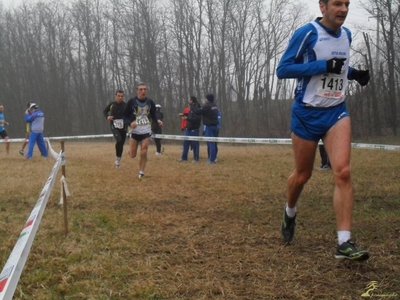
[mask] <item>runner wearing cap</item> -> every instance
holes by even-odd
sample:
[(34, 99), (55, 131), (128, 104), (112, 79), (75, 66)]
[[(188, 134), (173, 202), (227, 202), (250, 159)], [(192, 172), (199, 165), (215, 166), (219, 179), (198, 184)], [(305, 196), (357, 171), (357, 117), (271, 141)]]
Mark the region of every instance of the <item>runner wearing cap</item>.
[(41, 111), (36, 103), (31, 103), (29, 109), (25, 114), (25, 121), (30, 124), (30, 130), (28, 146), (28, 151), (25, 157), (28, 159), (32, 158), (34, 146), (36, 142), (43, 157), (48, 157), (48, 152), (45, 143), (43, 135), (44, 125), (44, 113)]

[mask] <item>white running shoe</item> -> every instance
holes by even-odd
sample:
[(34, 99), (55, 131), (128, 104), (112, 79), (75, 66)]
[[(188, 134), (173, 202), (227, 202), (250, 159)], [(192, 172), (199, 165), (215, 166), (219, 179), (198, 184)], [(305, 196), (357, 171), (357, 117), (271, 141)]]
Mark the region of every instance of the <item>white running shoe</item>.
[(324, 165), (318, 168), (317, 169), (317, 170), (324, 171), (330, 171), (331, 169), (331, 167), (327, 165)]
[(120, 165), (121, 157), (116, 157), (115, 162), (115, 164), (116, 168), (120, 168)]

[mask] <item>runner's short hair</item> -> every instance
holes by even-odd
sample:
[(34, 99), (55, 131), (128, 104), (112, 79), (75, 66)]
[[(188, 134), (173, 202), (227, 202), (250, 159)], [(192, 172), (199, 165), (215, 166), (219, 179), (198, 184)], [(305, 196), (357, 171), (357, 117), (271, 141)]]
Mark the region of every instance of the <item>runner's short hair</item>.
[(136, 87), (137, 88), (140, 86), (147, 86), (147, 84), (143, 82), (139, 82)]

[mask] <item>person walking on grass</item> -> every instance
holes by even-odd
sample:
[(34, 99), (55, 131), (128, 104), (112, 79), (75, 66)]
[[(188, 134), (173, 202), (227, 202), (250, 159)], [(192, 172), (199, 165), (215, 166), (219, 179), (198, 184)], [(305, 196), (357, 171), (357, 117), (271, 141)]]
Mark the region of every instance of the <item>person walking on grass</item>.
[[(24, 154), (24, 150), (27, 144), (28, 144), (30, 131), (30, 124), (26, 122), (25, 127), (25, 138), (23, 142), (20, 151), (19, 149), (19, 154), (23, 156)], [(25, 115), (28, 111), (31, 104), (31, 102), (27, 102), (26, 107)]]
[(30, 130), (28, 146), (28, 151), (25, 157), (28, 159), (32, 158), (34, 146), (36, 142), (43, 157), (48, 157), (48, 152), (45, 143), (43, 135), (44, 127), (44, 121), (45, 119), (44, 114), (39, 108), (37, 104), (31, 103), (29, 110), (25, 114), (25, 121), (30, 124)]
[(10, 124), (4, 120), (4, 106), (2, 105), (0, 105), (0, 135), (3, 140), (4, 138), (5, 144), (5, 146), (7, 155), (9, 154), (9, 150), (10, 146), (9, 138), (7, 132), (4, 127), (4, 126)]
[(148, 90), (146, 84), (140, 82), (137, 86), (136, 91), (137, 95), (129, 100), (124, 111), (124, 123), (131, 126), (129, 144), (129, 154), (131, 158), (136, 158), (138, 147), (140, 145), (139, 173), (137, 178), (141, 179), (145, 173), (147, 158), (147, 154), (151, 133), (151, 122), (157, 122), (159, 126), (164, 125), (162, 121), (157, 119), (155, 103), (149, 98), (147, 98), (147, 94)]
[(350, 169), (351, 135), (351, 126), (349, 114), (346, 108), (345, 97), (348, 80), (356, 80), (361, 86), (365, 86), (369, 80), (369, 71), (358, 70), (349, 66), (351, 33), (348, 29), (342, 26), (348, 13), (350, 4), (348, 0), (319, 0), (319, 6), (323, 16), (299, 28), (293, 35), (278, 65), (276, 73), (279, 79), (290, 78), (296, 78), (298, 83), (295, 92), (291, 116), (291, 134), (295, 163), (294, 170), (287, 180), (286, 203), (281, 224), (281, 232), (286, 243), (291, 242), (294, 236), (297, 213), (296, 205), (304, 186), (311, 177), (318, 143), (322, 138), (331, 163), (334, 180), (334, 186), (333, 204), (336, 216), (337, 242), (335, 258), (340, 259), (347, 259), (361, 261), (369, 259), (369, 253), (365, 250), (359, 250), (351, 239), (351, 229), (354, 200)]
[(116, 155), (115, 160), (115, 167), (120, 169), (121, 160), (123, 152), (123, 148), (126, 140), (127, 130), (127, 126), (124, 122), (124, 112), (126, 104), (123, 100), (124, 96), (124, 92), (121, 90), (117, 90), (115, 94), (115, 100), (107, 105), (103, 111), (104, 116), (110, 123), (110, 128), (113, 135), (116, 141), (115, 148)]

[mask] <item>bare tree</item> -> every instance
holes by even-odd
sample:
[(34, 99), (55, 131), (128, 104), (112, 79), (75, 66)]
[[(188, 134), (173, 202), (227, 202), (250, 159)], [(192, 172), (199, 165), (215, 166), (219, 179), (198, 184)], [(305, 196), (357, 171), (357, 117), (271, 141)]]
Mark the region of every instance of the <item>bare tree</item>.
[(398, 80), (400, 68), (400, 58), (397, 50), (400, 40), (400, 2), (397, 0), (370, 0), (368, 6), (365, 6), (366, 10), (376, 19), (378, 25), (377, 32), (377, 40), (374, 46), (376, 47), (375, 64), (376, 66), (373, 73), (375, 82), (373, 87), (380, 86), (379, 94), (384, 100), (383, 104), (384, 108), (384, 113), (387, 117), (388, 126), (390, 127), (394, 135), (397, 135), (399, 96), (399, 90), (397, 80)]
[[(23, 131), (23, 110), (27, 101), (38, 102), (47, 114), (46, 120), (49, 135), (109, 132), (101, 112), (107, 102), (111, 100), (116, 89), (123, 88), (128, 97), (133, 96), (138, 81), (145, 81), (150, 87), (149, 96), (162, 105), (166, 116), (166, 132), (177, 133), (179, 129), (177, 114), (186, 104), (188, 96), (192, 94), (202, 100), (206, 93), (213, 92), (224, 116), (222, 131), (225, 136), (284, 136), (289, 134), (289, 112), (295, 84), (294, 80), (276, 80), (275, 69), (293, 31), (306, 21), (306, 8), (291, 0), (76, 0), (67, 2), (51, 1), (32, 3), (27, 2), (11, 10), (0, 9), (0, 101), (6, 105), (9, 118), (18, 120)], [(397, 50), (400, 44), (399, 0), (364, 0), (370, 3), (365, 9), (378, 20), (376, 34), (366, 33), (362, 42), (353, 49), (352, 60), (356, 67), (370, 68), (372, 78), (370, 83), (365, 89), (354, 83), (350, 83), (347, 97), (356, 134), (367, 136), (386, 134), (388, 127), (391, 133), (396, 134), (398, 125), (400, 56)]]

